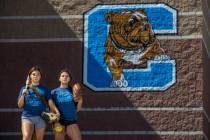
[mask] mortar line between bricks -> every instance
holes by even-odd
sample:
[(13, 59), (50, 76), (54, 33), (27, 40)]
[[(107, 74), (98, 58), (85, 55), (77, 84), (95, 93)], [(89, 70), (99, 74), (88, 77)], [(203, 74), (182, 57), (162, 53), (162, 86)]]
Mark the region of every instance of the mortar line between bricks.
[(92, 111), (90, 112), (95, 111), (185, 111), (183, 112), (196, 111), (201, 112), (203, 111), (203, 107), (112, 107), (108, 108), (83, 108), (82, 111)]
[[(19, 43), (36, 42), (69, 42), (73, 41), (71, 42), (78, 41), (83, 41), (83, 38), (29, 38), (31, 39), (22, 38), (16, 39), (18, 38), (14, 38), (10, 39), (6, 38), (4, 39), (0, 39), (0, 43)], [(169, 39), (171, 40), (176, 39), (174, 40), (179, 40), (196, 39), (202, 39), (202, 35), (200, 34), (196, 34), (198, 35), (193, 35), (177, 36), (171, 36), (163, 35), (165, 36), (160, 35), (162, 36), (157, 36), (158, 39), (163, 40), (169, 40)]]
[[(198, 112), (203, 112), (203, 107), (114, 107), (104, 108), (100, 107), (97, 107), (93, 108), (82, 108), (81, 112), (92, 112), (109, 111), (180, 111), (187, 112), (191, 111)], [(20, 112), (23, 110), (16, 108), (0, 108), (0, 112), (5, 112), (3, 113), (10, 112)]]
[[(203, 131), (81, 131), (82, 135), (156, 135), (173, 136), (191, 136), (200, 135), (204, 135)], [(21, 135), (21, 132), (0, 132), (0, 136), (16, 136)], [(48, 132), (45, 133), (45, 135), (54, 135), (53, 132), (48, 131)]]
[[(0, 20), (38, 20), (42, 19), (43, 20), (58, 19), (83, 19), (83, 15), (41, 15), (43, 16), (39, 15), (35, 15), (37, 16), (0, 16)], [(178, 12), (178, 15), (181, 16), (201, 16), (203, 15), (202, 11), (196, 11), (198, 12), (191, 11), (193, 12)]]

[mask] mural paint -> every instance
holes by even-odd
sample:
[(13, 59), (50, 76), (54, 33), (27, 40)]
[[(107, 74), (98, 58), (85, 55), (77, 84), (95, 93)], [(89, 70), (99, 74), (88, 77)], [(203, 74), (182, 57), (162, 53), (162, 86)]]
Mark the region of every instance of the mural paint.
[(133, 5), (98, 5), (84, 15), (84, 52), (83, 83), (88, 87), (95, 91), (162, 91), (167, 89), (176, 82), (175, 60), (171, 59), (165, 52), (165, 51), (161, 46), (159, 41), (156, 37), (156, 34), (172, 34), (177, 33), (177, 11), (164, 4), (137, 4)]

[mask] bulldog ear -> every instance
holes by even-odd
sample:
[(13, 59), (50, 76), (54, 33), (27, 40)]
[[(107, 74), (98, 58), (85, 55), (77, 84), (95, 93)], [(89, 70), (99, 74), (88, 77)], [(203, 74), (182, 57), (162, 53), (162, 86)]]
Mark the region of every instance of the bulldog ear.
[(146, 12), (142, 9), (138, 10), (139, 13), (146, 15)]
[(105, 16), (106, 22), (107, 20), (110, 24), (112, 22), (112, 18), (114, 14), (110, 12), (111, 13), (107, 13)]

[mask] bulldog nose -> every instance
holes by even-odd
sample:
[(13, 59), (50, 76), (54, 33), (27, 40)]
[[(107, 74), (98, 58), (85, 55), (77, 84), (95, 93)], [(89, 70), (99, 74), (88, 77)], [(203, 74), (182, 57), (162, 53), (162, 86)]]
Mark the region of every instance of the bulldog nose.
[(146, 44), (150, 41), (146, 39), (143, 39), (143, 42)]
[(134, 37), (134, 39), (133, 37), (131, 41), (137, 43), (139, 41), (138, 37)]

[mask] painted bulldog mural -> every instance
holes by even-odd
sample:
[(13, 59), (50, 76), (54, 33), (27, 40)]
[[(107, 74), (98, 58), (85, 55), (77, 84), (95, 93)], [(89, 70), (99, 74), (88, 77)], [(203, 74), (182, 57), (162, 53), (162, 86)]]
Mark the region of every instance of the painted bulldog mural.
[(83, 58), (83, 84), (94, 91), (164, 91), (173, 85), (176, 81), (176, 61), (168, 56), (167, 54), (171, 46), (164, 46), (164, 50), (162, 47), (159, 40), (155, 37), (158, 35), (173, 35), (177, 33), (177, 11), (163, 3), (156, 4), (131, 4), (109, 5), (97, 5), (93, 8), (85, 13), (84, 14), (84, 35)]
[(111, 84), (112, 87), (126, 87), (128, 84), (124, 77), (123, 73), (123, 69), (125, 69), (125, 63), (129, 63), (133, 65), (147, 65), (147, 60), (153, 60), (156, 56), (165, 56), (165, 51), (161, 47), (159, 41), (158, 41), (148, 20), (146, 13), (142, 10), (135, 10), (133, 11), (123, 10), (116, 12), (110, 12), (106, 14), (105, 18), (109, 25), (109, 30), (105, 46), (106, 50), (104, 55), (105, 61), (112, 75), (113, 80)]

